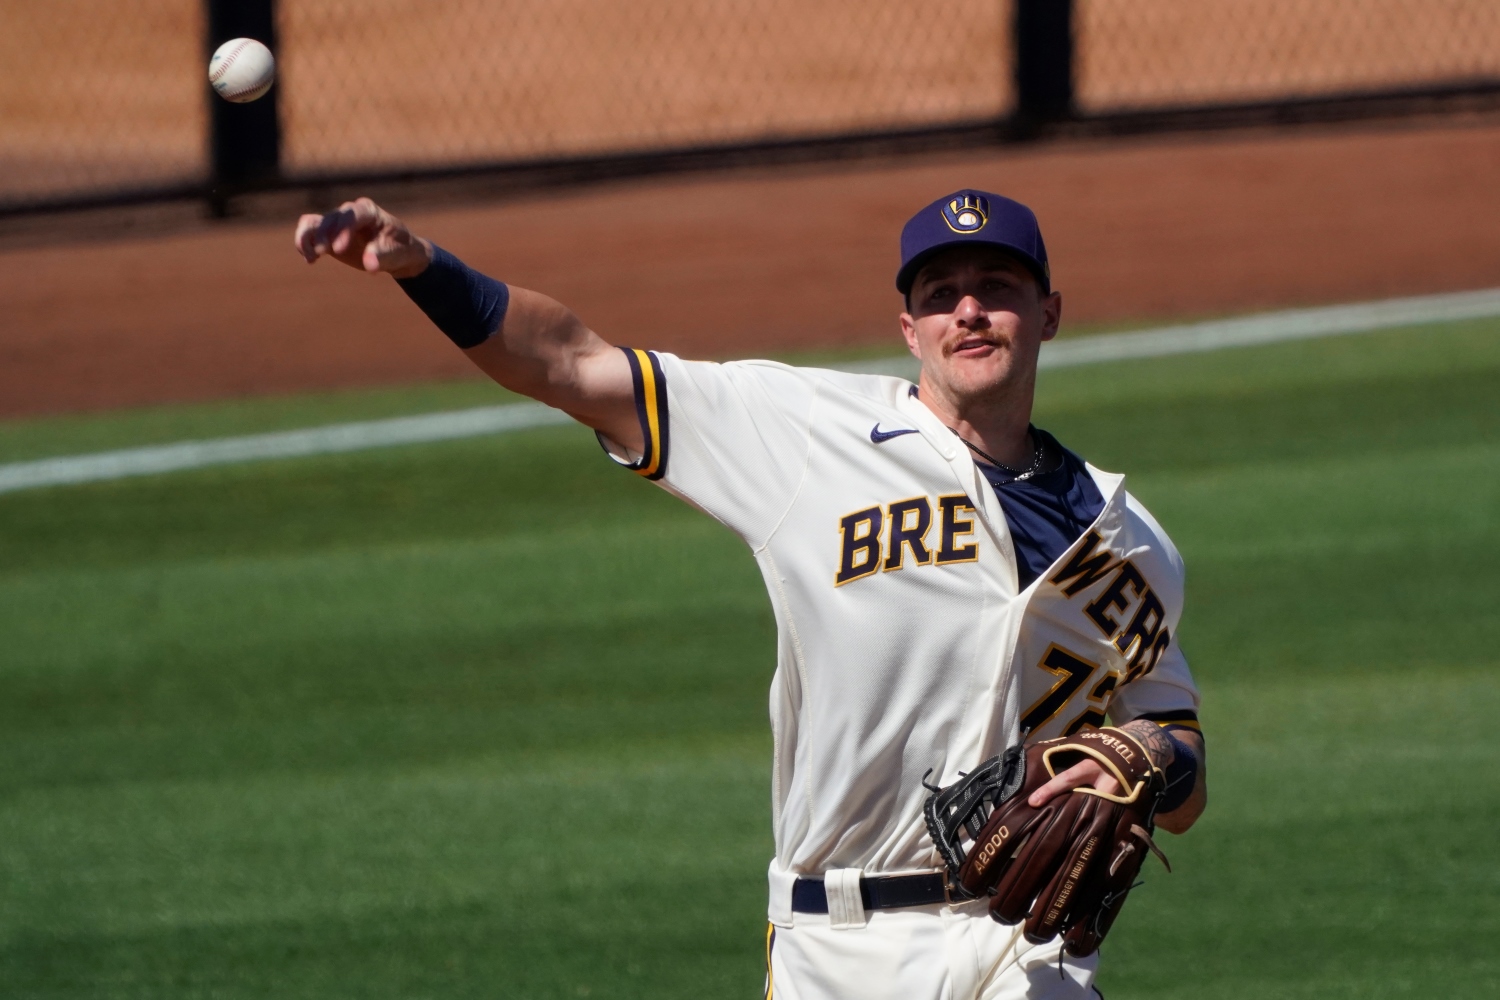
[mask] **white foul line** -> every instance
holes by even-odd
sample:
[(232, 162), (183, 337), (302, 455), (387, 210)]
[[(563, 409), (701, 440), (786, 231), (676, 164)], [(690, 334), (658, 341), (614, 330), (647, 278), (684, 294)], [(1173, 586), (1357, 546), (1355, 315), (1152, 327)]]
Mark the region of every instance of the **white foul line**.
[(347, 423), (292, 431), (179, 443), (0, 465), (0, 493), (36, 487), (75, 484), (257, 460), (349, 452), (394, 445), (441, 441), (572, 422), (565, 413), (538, 403), (519, 403), (408, 417)]
[[(291, 431), (177, 443), (0, 465), (0, 493), (40, 487), (76, 484), (258, 460), (297, 457), (464, 438), (571, 422), (567, 414), (539, 403), (518, 403), (398, 418), (347, 423)], [(1480, 291), (1387, 300), (1369, 303), (1283, 311), (1229, 320), (1206, 322), (1044, 344), (1039, 367), (1052, 368), (1216, 350), (1224, 348), (1365, 332), (1401, 326), (1500, 316), (1500, 288)], [(842, 370), (872, 374), (915, 375), (916, 363), (910, 356), (839, 365)]]

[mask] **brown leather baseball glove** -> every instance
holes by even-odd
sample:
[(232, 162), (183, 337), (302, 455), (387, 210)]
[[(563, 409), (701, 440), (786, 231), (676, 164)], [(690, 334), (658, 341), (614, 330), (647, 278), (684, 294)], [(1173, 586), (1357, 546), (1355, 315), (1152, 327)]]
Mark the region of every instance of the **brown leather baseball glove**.
[[(1137, 740), (1117, 728), (1105, 728), (1012, 748), (946, 788), (934, 788), (924, 807), (929, 831), (946, 865), (952, 894), (966, 898), (989, 897), (990, 916), (1009, 925), (1025, 920), (1025, 938), (1039, 945), (1063, 933), (1065, 951), (1079, 957), (1095, 952), (1118, 914), (1149, 849), (1168, 862), (1151, 838), (1155, 810), (1165, 788), (1164, 775)], [(1122, 786), (1116, 794), (1083, 787), (1055, 796), (1039, 808), (1028, 805), (1029, 796), (1053, 777), (1088, 757), (1097, 760)]]

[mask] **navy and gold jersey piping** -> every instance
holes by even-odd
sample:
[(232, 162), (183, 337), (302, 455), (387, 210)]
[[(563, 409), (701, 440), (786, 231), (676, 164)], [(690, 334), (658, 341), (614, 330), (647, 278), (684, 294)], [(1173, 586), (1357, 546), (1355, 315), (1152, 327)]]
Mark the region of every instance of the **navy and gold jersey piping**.
[(665, 377), (658, 357), (654, 352), (622, 347), (631, 369), (635, 402), (644, 442), (640, 457), (636, 461), (621, 464), (649, 480), (658, 480), (665, 474), (669, 447), (668, 403)]
[(1201, 732), (1201, 728), (1196, 712), (1188, 710), (1152, 712), (1143, 714), (1138, 718), (1155, 723), (1161, 728), (1175, 727), (1181, 727)]
[(772, 967), (772, 955), (775, 939), (775, 925), (768, 922), (768, 926), (765, 945), (766, 980), (764, 1000), (773, 1000), (774, 985)]

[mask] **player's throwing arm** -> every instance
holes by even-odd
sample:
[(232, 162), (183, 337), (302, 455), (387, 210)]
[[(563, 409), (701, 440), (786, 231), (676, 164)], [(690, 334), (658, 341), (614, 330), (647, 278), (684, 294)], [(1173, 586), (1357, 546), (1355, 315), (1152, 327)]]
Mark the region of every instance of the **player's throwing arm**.
[(325, 256), (372, 274), (389, 273), (442, 331), (482, 370), (507, 388), (564, 411), (628, 449), (639, 451), (644, 443), (634, 404), (631, 368), (626, 356), (585, 326), (568, 308), (543, 294), (497, 282), (473, 270), (431, 242), (414, 235), (402, 221), (367, 198), (360, 198), (324, 215), (306, 214), (299, 219), (295, 233), (296, 248), (310, 264)]

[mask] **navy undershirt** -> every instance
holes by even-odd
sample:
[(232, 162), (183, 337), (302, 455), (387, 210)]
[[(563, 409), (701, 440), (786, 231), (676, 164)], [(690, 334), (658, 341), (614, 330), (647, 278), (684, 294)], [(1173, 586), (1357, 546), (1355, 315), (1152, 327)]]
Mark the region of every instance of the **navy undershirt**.
[(1104, 498), (1080, 458), (1060, 445), (1050, 434), (1033, 427), (1032, 432), (1044, 444), (1046, 466), (1056, 466), (1025, 480), (1017, 480), (1013, 473), (976, 459), (976, 464), (997, 492), (1013, 539), (1020, 588), (1025, 589), (1082, 536), (1104, 508)]

